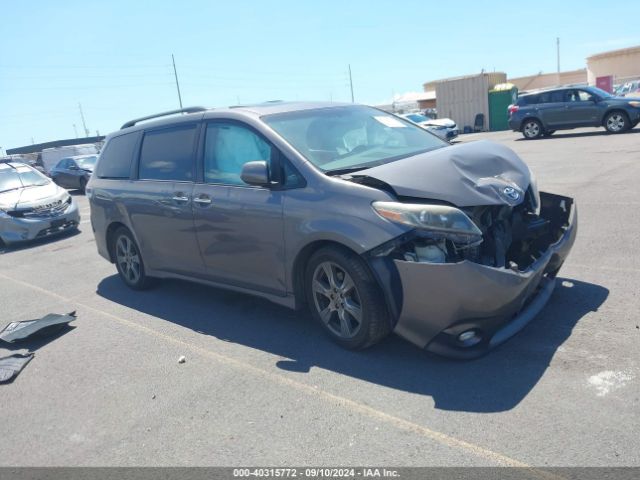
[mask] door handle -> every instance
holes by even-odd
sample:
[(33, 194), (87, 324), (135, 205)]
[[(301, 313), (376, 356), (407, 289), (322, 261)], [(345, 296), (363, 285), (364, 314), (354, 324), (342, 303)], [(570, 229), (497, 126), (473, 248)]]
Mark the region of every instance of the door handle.
[(172, 198), (173, 201), (178, 202), (188, 202), (190, 198), (182, 193), (176, 193)]
[(193, 202), (203, 206), (208, 205), (212, 203), (212, 201), (210, 197), (206, 195), (202, 195), (193, 199)]

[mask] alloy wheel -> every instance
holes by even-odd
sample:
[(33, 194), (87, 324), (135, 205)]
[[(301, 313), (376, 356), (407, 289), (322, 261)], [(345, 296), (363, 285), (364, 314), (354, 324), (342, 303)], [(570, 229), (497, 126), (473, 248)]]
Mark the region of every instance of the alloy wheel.
[(351, 277), (345, 270), (335, 263), (327, 261), (319, 264), (314, 271), (312, 283), (313, 300), (319, 316), (332, 333), (341, 338), (346, 339), (352, 338), (359, 332), (362, 322), (362, 307), (359, 294)]
[(623, 130), (626, 126), (626, 120), (621, 113), (614, 113), (608, 117), (607, 122), (607, 129), (612, 132), (619, 132)]
[(123, 275), (128, 282), (135, 285), (140, 279), (141, 271), (141, 263), (139, 254), (133, 241), (127, 235), (121, 235), (116, 242), (116, 259)]
[(536, 138), (540, 133), (540, 127), (538, 123), (533, 121), (530, 121), (525, 124), (523, 131), (525, 135), (529, 138)]

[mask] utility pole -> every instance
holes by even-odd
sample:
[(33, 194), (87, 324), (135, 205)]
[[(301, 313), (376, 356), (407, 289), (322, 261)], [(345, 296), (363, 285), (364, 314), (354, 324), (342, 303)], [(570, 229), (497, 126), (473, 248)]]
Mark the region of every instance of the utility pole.
[(351, 96), (351, 100), (353, 104), (354, 102), (354, 93), (353, 88), (352, 73), (350, 63), (348, 66), (349, 73), (349, 77)]
[(86, 137), (89, 137), (89, 131), (87, 128), (81, 104), (79, 102), (79, 109), (82, 121), (85, 134)]
[(183, 107), (181, 96), (181, 94), (179, 84), (176, 67), (175, 62), (174, 56), (172, 53), (172, 60), (176, 85), (179, 101), (180, 109), (184, 108)]
[(78, 138), (78, 134), (76, 125), (74, 122), (73, 127), (75, 134), (75, 138)]
[(557, 54), (557, 67), (558, 85), (560, 82), (560, 38), (558, 37), (556, 38)]

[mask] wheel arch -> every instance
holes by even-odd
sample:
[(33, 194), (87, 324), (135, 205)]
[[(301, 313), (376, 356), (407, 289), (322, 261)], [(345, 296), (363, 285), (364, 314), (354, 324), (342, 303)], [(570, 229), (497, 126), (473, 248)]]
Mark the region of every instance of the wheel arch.
[(108, 227), (106, 231), (106, 241), (109, 257), (111, 263), (115, 263), (114, 254), (114, 247), (113, 249), (115, 239), (114, 237), (117, 230), (121, 228), (125, 228), (127, 230), (135, 237), (135, 235), (131, 231), (128, 226), (123, 223), (118, 221), (113, 221)]
[(520, 132), (522, 132), (527, 121), (532, 120), (534, 120), (538, 122), (541, 126), (544, 132), (547, 129), (543, 121), (538, 117), (531, 115), (529, 115), (524, 118), (521, 122), (520, 127)]

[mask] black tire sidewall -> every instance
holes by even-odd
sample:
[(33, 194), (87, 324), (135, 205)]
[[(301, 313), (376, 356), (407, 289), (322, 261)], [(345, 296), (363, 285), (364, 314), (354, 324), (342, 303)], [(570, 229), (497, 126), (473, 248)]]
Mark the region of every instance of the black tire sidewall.
[[(339, 248), (325, 247), (312, 255), (307, 264), (304, 277), (304, 285), (307, 302), (312, 315), (330, 338), (341, 346), (348, 349), (361, 349), (376, 343), (388, 332), (380, 334), (379, 325), (372, 325), (373, 322), (388, 322), (387, 306), (380, 300), (382, 296), (379, 287), (368, 270), (364, 262), (355, 255)], [(311, 286), (313, 281), (313, 276), (317, 266), (324, 262), (331, 262), (343, 269), (351, 276), (360, 300), (362, 311), (362, 320), (359, 331), (354, 337), (347, 339), (339, 337), (327, 327), (320, 317), (316, 307)]]

